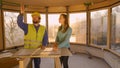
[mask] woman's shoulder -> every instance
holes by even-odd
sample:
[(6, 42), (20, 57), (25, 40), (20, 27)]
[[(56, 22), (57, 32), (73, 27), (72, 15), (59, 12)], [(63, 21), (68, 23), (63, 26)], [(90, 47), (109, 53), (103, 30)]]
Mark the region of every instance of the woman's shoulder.
[(71, 33), (72, 32), (72, 28), (70, 27), (68, 27), (67, 32), (67, 33)]
[(68, 30), (72, 31), (72, 28), (70, 27), (69, 26)]

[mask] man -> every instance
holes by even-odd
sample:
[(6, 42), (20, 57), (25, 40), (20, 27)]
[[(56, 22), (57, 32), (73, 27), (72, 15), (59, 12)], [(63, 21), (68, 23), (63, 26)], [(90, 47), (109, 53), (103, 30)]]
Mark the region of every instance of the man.
[[(39, 24), (41, 19), (41, 17), (39, 13), (38, 12), (34, 12), (31, 16), (32, 16), (33, 24), (27, 24), (23, 22), (24, 7), (23, 5), (21, 8), (21, 12), (18, 17), (17, 19), (17, 23), (20, 28), (24, 31), (24, 48), (30, 48), (28, 49), (37, 48), (42, 47), (40, 48), (44, 49), (48, 42), (48, 35), (46, 30), (45, 27)], [(36, 68), (40, 68), (40, 64), (41, 60), (40, 58), (33, 58), (34, 62), (34, 67)]]

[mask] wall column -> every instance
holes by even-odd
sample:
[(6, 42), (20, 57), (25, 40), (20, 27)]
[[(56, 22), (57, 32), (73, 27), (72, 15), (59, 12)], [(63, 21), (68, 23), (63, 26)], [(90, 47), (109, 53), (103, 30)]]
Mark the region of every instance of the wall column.
[(86, 30), (86, 45), (89, 46), (91, 41), (90, 37), (91, 31), (91, 23), (90, 14), (89, 7), (91, 4), (90, 3), (87, 3), (85, 4), (86, 8), (87, 13), (86, 11), (87, 14), (86, 17), (87, 15), (87, 19)]
[(112, 11), (110, 7), (108, 9), (108, 21), (107, 25), (108, 23), (107, 32), (107, 47), (108, 49), (111, 48), (111, 33), (112, 21), (111, 23), (112, 19), (111, 20), (112, 16), (111, 18), (112, 14), (111, 16)]
[(0, 50), (3, 50), (4, 48), (4, 36), (3, 25), (4, 27), (3, 22), (3, 18), (2, 5), (2, 0), (0, 0)]
[[(49, 34), (48, 29), (49, 25), (48, 24), (48, 7), (44, 7), (46, 8), (46, 29)], [(49, 44), (49, 40), (48, 38), (48, 42)], [(49, 36), (48, 35), (48, 37), (49, 37)]]
[(69, 21), (69, 6), (66, 6), (66, 13), (68, 17), (68, 23)]
[(48, 26), (49, 28), (48, 23), (48, 7), (44, 7), (46, 8), (46, 29), (48, 32)]

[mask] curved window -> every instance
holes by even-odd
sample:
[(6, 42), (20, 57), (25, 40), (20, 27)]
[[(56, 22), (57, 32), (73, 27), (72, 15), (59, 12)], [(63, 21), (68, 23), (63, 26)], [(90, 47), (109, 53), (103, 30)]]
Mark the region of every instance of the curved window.
[(10, 48), (15, 46), (19, 46), (24, 44), (23, 38), (24, 36), (24, 32), (18, 27), (17, 22), (17, 17), (19, 13), (17, 12), (12, 12), (4, 11), (4, 25), (5, 29), (4, 27), (5, 31), (5, 48)]
[(91, 45), (94, 45), (103, 46), (107, 45), (107, 24), (108, 20), (107, 22), (108, 18), (108, 10), (100, 10), (96, 11), (92, 11), (91, 14)]
[(112, 40), (111, 44), (112, 42), (111, 48), (116, 51), (119, 52), (120, 52), (120, 5), (118, 6), (117, 6), (113, 8), (112, 9), (112, 32), (111, 30), (112, 34), (112, 39), (111, 42)]
[(60, 14), (48, 14), (48, 32), (49, 38), (49, 42), (55, 42), (56, 34), (57, 36), (58, 27), (60, 26), (59, 22), (59, 18)]
[(82, 13), (70, 13), (70, 15), (69, 19), (70, 25), (72, 28), (72, 35), (70, 41), (70, 42), (77, 43), (86, 44), (86, 13), (84, 12)]

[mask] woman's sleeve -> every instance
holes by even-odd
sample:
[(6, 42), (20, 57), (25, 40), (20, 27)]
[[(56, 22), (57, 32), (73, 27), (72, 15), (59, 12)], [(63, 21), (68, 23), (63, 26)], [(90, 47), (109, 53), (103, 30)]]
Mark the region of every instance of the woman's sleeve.
[(57, 34), (55, 41), (56, 43), (59, 42), (58, 35), (58, 31)]
[(64, 40), (62, 40), (64, 41), (59, 44), (59, 48), (66, 47), (66, 43), (67, 45), (69, 43), (69, 39), (70, 39), (72, 33), (72, 29), (70, 28)]

